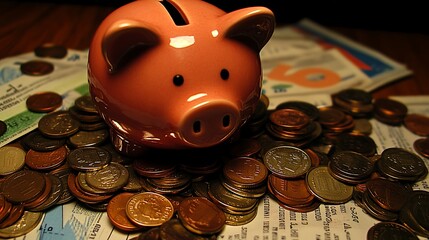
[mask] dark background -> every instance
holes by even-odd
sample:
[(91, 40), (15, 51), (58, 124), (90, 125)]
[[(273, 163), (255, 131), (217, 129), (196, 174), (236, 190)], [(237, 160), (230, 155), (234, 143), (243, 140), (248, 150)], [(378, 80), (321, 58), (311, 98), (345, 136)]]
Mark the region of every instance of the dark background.
[[(342, 1), (322, 1), (282, 0), (205, 0), (228, 12), (240, 8), (251, 6), (264, 6), (269, 8), (275, 13), (278, 25), (293, 23), (298, 21), (303, 18), (308, 18), (320, 24), (335, 27), (345, 27), (360, 28), (374, 30), (429, 33), (429, 9), (423, 5), (425, 1), (379, 1), (375, 0), (371, 1), (352, 1), (348, 0)], [(132, 1), (130, 0), (39, 0), (39, 2), (45, 2), (75, 4), (102, 5), (109, 7), (116, 8)]]

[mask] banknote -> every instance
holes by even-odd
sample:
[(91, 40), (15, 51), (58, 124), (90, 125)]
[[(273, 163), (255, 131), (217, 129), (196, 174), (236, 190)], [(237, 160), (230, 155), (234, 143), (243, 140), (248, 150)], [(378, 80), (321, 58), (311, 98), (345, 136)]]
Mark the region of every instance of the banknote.
[[(46, 58), (38, 57), (32, 52), (7, 58), (0, 61), (0, 119), (6, 123), (7, 127), (7, 132), (0, 137), (0, 147), (35, 129), (38, 121), (44, 115), (41, 113), (36, 113), (28, 111), (26, 105), (26, 100), (30, 95), (38, 92), (53, 91), (63, 96), (63, 108), (69, 107), (77, 96), (88, 93), (86, 68), (87, 58), (87, 51), (69, 50), (67, 56), (62, 59)], [(45, 75), (37, 76), (26, 75), (21, 72), (20, 65), (32, 60), (41, 60), (53, 64), (54, 68), (53, 72)]]

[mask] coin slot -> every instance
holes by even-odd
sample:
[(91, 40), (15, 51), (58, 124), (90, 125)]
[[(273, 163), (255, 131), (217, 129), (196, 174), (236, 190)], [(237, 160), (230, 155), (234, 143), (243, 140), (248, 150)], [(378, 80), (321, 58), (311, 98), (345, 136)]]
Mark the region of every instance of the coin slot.
[(201, 122), (198, 120), (197, 122), (196, 120), (193, 124), (193, 132), (196, 133), (200, 133), (201, 131)]
[(180, 26), (186, 25), (188, 24), (187, 20), (183, 17), (181, 12), (177, 9), (175, 5), (174, 5), (168, 1), (164, 0), (165, 1), (160, 1), (160, 2), (165, 8), (170, 15), (175, 24), (175, 25)]
[(223, 127), (228, 127), (230, 124), (231, 120), (230, 115), (225, 115), (222, 120)]

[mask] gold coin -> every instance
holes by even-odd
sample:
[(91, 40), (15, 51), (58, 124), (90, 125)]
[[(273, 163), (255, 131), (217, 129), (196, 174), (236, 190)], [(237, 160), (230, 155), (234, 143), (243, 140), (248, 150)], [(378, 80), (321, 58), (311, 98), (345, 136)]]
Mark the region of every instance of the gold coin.
[(0, 237), (3, 238), (10, 238), (22, 236), (31, 231), (38, 225), (42, 218), (43, 214), (43, 212), (33, 212), (25, 211), (24, 214), (17, 222), (10, 226), (5, 228), (0, 229)]
[(353, 187), (351, 185), (347, 185), (337, 180), (330, 175), (327, 166), (320, 166), (310, 170), (306, 176), (306, 180), (310, 191), (321, 201), (329, 204), (337, 204), (344, 203), (351, 199), (353, 191)]
[(103, 190), (107, 192), (113, 192), (118, 190), (124, 186), (128, 183), (129, 174), (127, 169), (122, 165), (118, 163), (112, 162), (107, 166), (99, 170), (90, 172), (87, 173), (85, 179), (89, 186), (98, 189)]
[(12, 146), (4, 146), (0, 148), (0, 176), (3, 176), (8, 175), (17, 171), (24, 167), (25, 162), (25, 158), (26, 152), (20, 148)]
[(145, 192), (134, 195), (130, 198), (127, 203), (126, 208), (126, 213), (130, 220), (134, 223), (140, 226), (148, 227), (152, 227), (159, 226), (166, 222), (172, 218), (174, 212), (174, 208), (171, 202), (163, 195), (151, 192)]

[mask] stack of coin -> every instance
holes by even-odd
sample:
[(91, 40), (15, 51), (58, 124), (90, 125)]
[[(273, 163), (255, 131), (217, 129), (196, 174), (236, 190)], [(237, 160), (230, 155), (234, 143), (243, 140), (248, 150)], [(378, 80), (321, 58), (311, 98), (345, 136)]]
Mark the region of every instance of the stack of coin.
[(398, 181), (409, 182), (414, 182), (424, 178), (428, 174), (428, 170), (425, 165), (425, 164), (421, 158), (415, 154), (401, 148), (388, 148), (383, 151), (380, 158), (376, 164), (378, 172), (383, 176), (390, 179)]
[(309, 212), (314, 210), (318, 208), (321, 202), (315, 198), (314, 194), (309, 191), (305, 179), (287, 179), (281, 178), (273, 174), (270, 174), (268, 180), (268, 188), (269, 192), (272, 196), (280, 205), (289, 210), (299, 212)]
[(368, 181), (374, 169), (374, 165), (368, 158), (361, 154), (351, 151), (337, 151), (331, 156), (331, 160), (328, 165), (329, 172), (334, 178), (347, 184), (354, 185)]
[(354, 120), (352, 116), (334, 107), (330, 106), (325, 106), (323, 107), (319, 107), (320, 116), (318, 122), (322, 125), (323, 129), (323, 135), (327, 137), (334, 137), (339, 134), (346, 132), (349, 132), (353, 130), (355, 126)]
[(404, 119), (404, 126), (410, 131), (415, 134), (420, 136), (427, 137), (429, 136), (429, 117), (426, 116), (422, 114), (418, 114), (414, 113), (415, 114), (407, 114)]
[(261, 95), (261, 97), (258, 102), (255, 110), (240, 130), (241, 131), (240, 135), (247, 137), (255, 137), (259, 136), (264, 133), (264, 128), (267, 120), (269, 100), (268, 99), (265, 95)]
[(224, 186), (219, 179), (213, 179), (209, 181), (208, 188), (208, 195), (210, 200), (219, 208), (225, 213), (226, 219), (226, 223), (230, 225), (242, 225), (249, 222), (255, 218), (257, 213), (257, 208), (260, 198), (256, 197), (246, 197), (239, 195), (224, 187)]
[(268, 171), (264, 164), (260, 161), (254, 158), (248, 157), (237, 157), (225, 161), (223, 168), (222, 174), (220, 176), (221, 182), (224, 187), (234, 193), (243, 197), (258, 198), (262, 197), (265, 193), (266, 187), (266, 180), (268, 175)]
[(299, 101), (287, 101), (279, 104), (276, 108), (276, 110), (283, 109), (295, 109), (300, 111), (306, 114), (311, 120), (316, 121), (319, 117), (319, 109), (315, 106), (314, 105), (307, 102)]
[(370, 180), (366, 184), (366, 190), (361, 193), (355, 193), (354, 198), (355, 202), (361, 207), (370, 215), (375, 218), (382, 221), (397, 221), (399, 212), (406, 202), (408, 197), (412, 190), (405, 187), (405, 186), (398, 182), (388, 181), (390, 180), (380, 178)]
[(377, 148), (376, 144), (373, 139), (369, 136), (365, 135), (357, 135), (348, 133), (344, 133), (337, 136), (336, 137), (334, 141), (335, 149), (337, 151), (351, 151), (359, 153), (367, 157), (369, 157), (374, 156), (377, 152)]
[(405, 226), (395, 222), (379, 222), (370, 228), (367, 233), (367, 240), (386, 239), (401, 239), (418, 240), (419, 238)]
[(346, 89), (332, 95), (333, 105), (337, 108), (354, 117), (368, 117), (372, 115), (373, 109), (373, 105), (372, 101), (373, 99), (370, 93), (360, 89)]
[(270, 113), (268, 122), (266, 126), (267, 132), (272, 136), (280, 140), (286, 141), (290, 145), (300, 147), (304, 146), (308, 144), (315, 139), (320, 136), (322, 130), (320, 124), (316, 121), (312, 120), (309, 116), (302, 111), (297, 109), (291, 108), (281, 108)]
[(425, 238), (429, 238), (429, 222), (427, 221), (429, 205), (429, 192), (420, 190), (418, 191), (413, 191), (408, 198), (405, 204), (400, 211), (399, 217), (399, 221), (407, 227), (412, 231), (418, 235)]
[(402, 103), (398, 101), (392, 99), (386, 98), (380, 98), (375, 100), (373, 104), (374, 106), (374, 117), (379, 121), (385, 123), (389, 125), (395, 125), (393, 126), (401, 125), (408, 112), (408, 108)]

